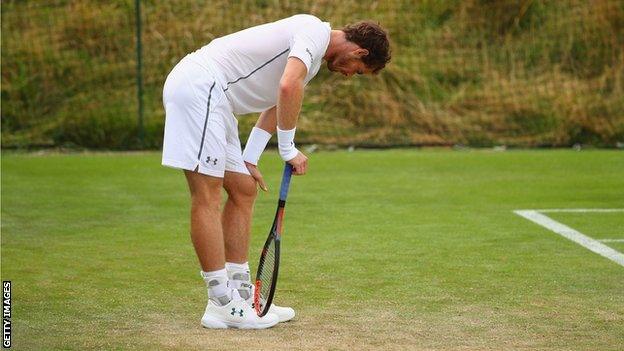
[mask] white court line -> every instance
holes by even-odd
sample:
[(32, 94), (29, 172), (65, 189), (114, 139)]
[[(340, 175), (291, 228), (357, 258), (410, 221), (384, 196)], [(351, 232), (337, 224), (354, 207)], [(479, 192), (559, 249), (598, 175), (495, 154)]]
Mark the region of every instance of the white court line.
[(579, 232), (540, 213), (536, 210), (516, 210), (515, 213), (564, 237), (575, 242), (580, 245), (596, 253), (613, 261), (622, 266), (624, 266), (624, 254), (621, 253)]
[(624, 212), (624, 209), (537, 209), (539, 210), (534, 210), (534, 211), (542, 213), (555, 212), (568, 212), (573, 213), (577, 212), (582, 213), (588, 212), (586, 213), (594, 213), (598, 212), (603, 213)]
[(604, 242), (624, 242), (624, 239), (600, 239), (597, 241)]

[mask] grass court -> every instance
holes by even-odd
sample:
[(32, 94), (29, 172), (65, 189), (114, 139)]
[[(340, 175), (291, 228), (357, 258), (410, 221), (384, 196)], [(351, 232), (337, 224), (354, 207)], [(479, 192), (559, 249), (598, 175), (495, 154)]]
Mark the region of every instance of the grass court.
[[(624, 152), (607, 150), (457, 151), (437, 149), (316, 152), (310, 155), (309, 175), (293, 178), (286, 210), (277, 303), (294, 307), (298, 314), (294, 321), (264, 331), (206, 330), (199, 323), (207, 298), (189, 236), (188, 192), (182, 172), (160, 166), (160, 153), (124, 153), (29, 154), (4, 152), (2, 156), (2, 279), (13, 282), (13, 348), (17, 350), (223, 350), (227, 349), (368, 350), (619, 350), (624, 349), (624, 267), (512, 212), (519, 209), (624, 209)], [(624, 254), (624, 212), (555, 212), (546, 215)], [(261, 193), (255, 206), (251, 263), (253, 272), (259, 251), (273, 220), (282, 167), (278, 155), (269, 151), (260, 165), (271, 192)]]

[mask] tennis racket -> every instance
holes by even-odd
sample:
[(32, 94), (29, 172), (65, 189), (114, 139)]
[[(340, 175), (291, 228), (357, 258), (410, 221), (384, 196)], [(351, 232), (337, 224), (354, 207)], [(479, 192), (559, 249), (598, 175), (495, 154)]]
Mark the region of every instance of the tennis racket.
[(271, 305), (275, 292), (279, 268), (280, 256), (280, 245), (284, 212), (292, 171), (292, 166), (286, 162), (283, 174), (280, 190), (280, 194), (276, 214), (270, 231), (261, 253), (255, 282), (254, 303), (254, 307), (258, 316), (262, 317), (267, 313)]

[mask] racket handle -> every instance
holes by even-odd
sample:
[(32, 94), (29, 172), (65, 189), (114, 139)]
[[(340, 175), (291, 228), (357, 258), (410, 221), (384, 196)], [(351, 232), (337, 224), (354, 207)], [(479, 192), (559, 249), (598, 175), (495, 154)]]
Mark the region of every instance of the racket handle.
[(285, 166), (281, 184), (280, 191), (280, 200), (282, 201), (286, 201), (287, 196), (289, 188), (291, 176), (292, 176), (292, 167), (289, 163), (285, 163)]

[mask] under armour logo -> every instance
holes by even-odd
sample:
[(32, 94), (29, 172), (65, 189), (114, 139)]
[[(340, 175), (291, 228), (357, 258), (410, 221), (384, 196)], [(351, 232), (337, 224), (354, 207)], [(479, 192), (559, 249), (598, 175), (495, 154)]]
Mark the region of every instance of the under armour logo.
[(243, 317), (243, 309), (240, 309), (240, 311), (236, 311), (235, 307), (234, 309), (233, 307), (232, 310), (230, 314), (233, 316), (237, 313), (238, 313), (240, 317)]
[(213, 165), (216, 165), (218, 160), (217, 158), (211, 159), (211, 158), (209, 155), (206, 160), (206, 164), (207, 163), (213, 162)]

